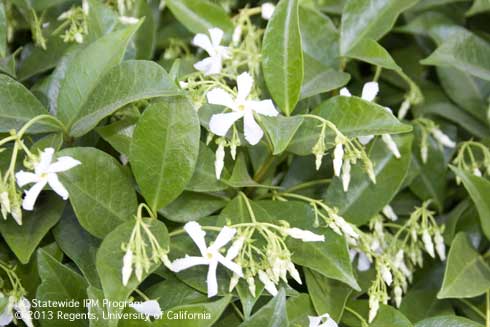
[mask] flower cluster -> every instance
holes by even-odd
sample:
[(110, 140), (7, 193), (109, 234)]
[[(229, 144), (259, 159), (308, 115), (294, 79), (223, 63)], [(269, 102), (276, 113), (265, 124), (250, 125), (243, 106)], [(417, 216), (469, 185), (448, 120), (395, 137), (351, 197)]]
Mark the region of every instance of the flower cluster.
[[(490, 152), (489, 148), (485, 145), (479, 142), (473, 141), (467, 141), (460, 144), (458, 152), (452, 163), (460, 169), (468, 172), (476, 176), (481, 177), (486, 171), (486, 174), (490, 174)], [(458, 176), (456, 180), (459, 185), (461, 181)]]
[(432, 136), (435, 141), (442, 147), (454, 148), (456, 145), (456, 143), (450, 139), (450, 137), (443, 132), (434, 122), (428, 119), (424, 118), (419, 118), (413, 122), (420, 127), (421, 134), (420, 151), (420, 155), (422, 162), (426, 163), (428, 159), (429, 140), (429, 136)]
[(12, 288), (12, 289), (5, 293), (0, 291), (0, 305), (4, 308), (0, 313), (0, 326), (9, 326), (13, 321), (16, 323), (18, 319), (22, 320), (27, 327), (33, 327), (33, 324), (30, 309), (30, 302), (25, 296), (26, 292), (22, 286), (18, 277), (15, 272), (15, 268), (11, 267), (0, 261), (0, 267), (7, 275)]
[[(256, 284), (255, 277), (257, 277), (271, 295), (275, 296), (278, 292), (276, 285), (282, 281), (287, 284), (287, 275), (291, 276), (295, 281), (301, 284), (300, 274), (291, 260), (292, 254), (286, 245), (285, 238), (290, 237), (307, 242), (319, 242), (324, 241), (324, 236), (309, 231), (296, 228), (289, 228), (286, 223), (279, 225), (254, 221), (250, 223), (243, 223), (221, 227), (202, 227), (195, 221), (187, 223), (184, 227), (185, 232), (190, 236), (200, 251), (201, 256), (187, 256), (174, 260), (169, 268), (173, 271), (178, 272), (194, 266), (203, 265), (208, 266), (207, 281), (208, 297), (218, 295), (217, 268), (219, 263), (234, 273), (230, 280), (229, 291), (231, 292), (239, 282), (240, 278), (245, 279), (251, 294), (256, 297)], [(204, 228), (220, 231), (212, 245), (206, 245)], [(260, 247), (255, 244), (266, 244)], [(228, 243), (232, 244), (225, 250)], [(259, 237), (261, 242), (257, 241)]]
[[(143, 274), (149, 272), (152, 264), (162, 263), (168, 267), (170, 267), (170, 262), (167, 255), (169, 249), (163, 249), (160, 243), (151, 230), (148, 224), (144, 220), (142, 211), (145, 207), (152, 216), (151, 210), (145, 205), (141, 203), (135, 216), (135, 223), (128, 242), (122, 245), (122, 249), (125, 253), (123, 257), (123, 263), (121, 272), (122, 278), (122, 284), (126, 287), (134, 271), (134, 274), (139, 282), (141, 282), (143, 278)], [(150, 251), (147, 250), (149, 246)]]
[(61, 21), (65, 21), (60, 25), (55, 33), (60, 30), (65, 29), (66, 26), (68, 26), (65, 31), (62, 35), (64, 42), (70, 42), (83, 43), (84, 39), (84, 36), (88, 34), (88, 26), (87, 19), (89, 12), (89, 4), (87, 0), (84, 0), (81, 7), (74, 7), (62, 13), (57, 19)]

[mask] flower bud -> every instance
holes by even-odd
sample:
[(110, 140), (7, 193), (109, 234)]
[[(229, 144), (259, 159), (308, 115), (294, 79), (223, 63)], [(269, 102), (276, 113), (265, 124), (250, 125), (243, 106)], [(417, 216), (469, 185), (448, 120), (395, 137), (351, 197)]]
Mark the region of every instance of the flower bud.
[(215, 159), (215, 169), (216, 179), (220, 179), (221, 174), (224, 167), (224, 159), (225, 155), (224, 146), (224, 142), (220, 142), (218, 145), (216, 152)]
[(435, 248), (438, 255), (443, 262), (446, 258), (446, 250), (444, 240), (442, 236), (439, 231), (436, 231), (434, 238)]
[(428, 158), (428, 147), (425, 143), (421, 145), (420, 152), (421, 158), (423, 163), (426, 163)]
[(393, 221), (397, 221), (398, 220), (398, 216), (397, 215), (394, 211), (392, 207), (390, 205), (386, 205), (382, 210), (383, 214), (389, 219)]
[(294, 264), (290, 261), (288, 261), (287, 266), (287, 270), (292, 278), (299, 284), (303, 284), (302, 283), (299, 273)]
[(351, 169), (351, 165), (349, 160), (348, 160), (344, 162), (342, 169), (342, 181), (344, 193), (345, 192), (349, 191), (348, 190), (351, 178), (351, 174), (350, 173)]
[(456, 143), (449, 138), (449, 136), (448, 136), (439, 129), (437, 128), (433, 128), (431, 131), (432, 134), (438, 143), (439, 143), (446, 147), (453, 148), (456, 146)]
[(371, 323), (375, 318), (379, 309), (379, 300), (375, 297), (371, 296), (369, 299), (369, 313), (368, 322)]
[(250, 275), (247, 279), (247, 282), (249, 290), (253, 297), (257, 296), (256, 295), (256, 292), (255, 279), (251, 276)]
[(334, 172), (335, 176), (340, 176), (341, 168), (343, 164), (343, 158), (344, 154), (343, 145), (340, 143), (338, 143), (335, 148), (334, 151), (333, 160), (333, 164)]
[(400, 286), (396, 286), (394, 289), (394, 295), (396, 307), (399, 308), (401, 304), (402, 300), (402, 296), (403, 292), (401, 287)]
[(130, 248), (128, 248), (123, 258), (122, 277), (122, 282), (124, 286), (127, 286), (129, 280), (132, 273), (133, 253)]
[(424, 244), (424, 247), (427, 253), (433, 258), (435, 257), (434, 246), (432, 239), (428, 231), (426, 230), (424, 230), (422, 236), (422, 240)]
[(404, 100), (400, 107), (399, 111), (398, 112), (398, 119), (400, 120), (404, 119), (410, 108), (410, 103), (408, 99), (407, 99), (405, 100)]
[(323, 235), (319, 235), (307, 230), (303, 230), (298, 228), (289, 228), (285, 230), (285, 233), (289, 236), (293, 238), (302, 240), (304, 242), (321, 242), (325, 241), (325, 236)]
[(230, 280), (229, 288), (229, 292), (232, 292), (234, 288), (235, 288), (239, 281), (240, 277), (240, 276), (234, 273), (233, 274)]
[(259, 280), (264, 284), (264, 288), (273, 296), (276, 296), (278, 293), (278, 291), (275, 285), (269, 277), (264, 271), (260, 270), (259, 269), (258, 274)]
[(270, 20), (275, 10), (275, 5), (269, 2), (265, 2), (267, 3), (263, 3), (261, 7), (261, 15), (264, 20)]
[(389, 286), (391, 285), (393, 280), (392, 275), (390, 270), (386, 265), (382, 264), (380, 267), (380, 272), (383, 279), (385, 283)]
[(385, 144), (389, 150), (391, 152), (392, 152), (395, 157), (395, 158), (399, 159), (401, 156), (397, 144), (396, 144), (390, 134), (383, 134), (381, 138), (382, 138), (382, 140)]
[(238, 46), (240, 42), (242, 33), (242, 28), (239, 24), (238, 26), (236, 26), (233, 32), (232, 38), (232, 42), (234, 46)]

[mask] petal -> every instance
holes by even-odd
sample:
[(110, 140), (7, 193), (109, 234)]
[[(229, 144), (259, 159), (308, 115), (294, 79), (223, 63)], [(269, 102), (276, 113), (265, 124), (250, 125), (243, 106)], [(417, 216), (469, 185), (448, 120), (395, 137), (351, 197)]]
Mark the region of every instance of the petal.
[(65, 200), (68, 199), (69, 195), (68, 191), (66, 189), (63, 185), (59, 180), (57, 175), (53, 173), (49, 173), (51, 174), (48, 174), (48, 183), (51, 188), (61, 197)]
[(245, 138), (248, 142), (249, 144), (254, 145), (258, 143), (261, 139), (263, 136), (263, 132), (261, 128), (256, 122), (251, 111), (244, 114), (244, 130)]
[(209, 55), (213, 55), (214, 54), (214, 50), (210, 39), (208, 35), (201, 33), (197, 33), (194, 37), (192, 41), (192, 44), (205, 50)]
[(223, 265), (228, 269), (232, 271), (237, 275), (241, 277), (243, 277), (243, 274), (241, 266), (234, 262), (224, 257), (220, 254), (217, 257), (219, 262)]
[(160, 306), (158, 302), (155, 300), (149, 300), (142, 302), (130, 303), (129, 306), (138, 312), (143, 314), (146, 315), (154, 317), (158, 317), (162, 315), (162, 311)]
[(53, 173), (66, 171), (81, 164), (81, 162), (71, 157), (67, 156), (62, 156), (57, 159), (57, 161), (50, 165), (48, 169), (49, 172)]
[(221, 72), (222, 66), (221, 57), (219, 56), (213, 56), (204, 59), (194, 64), (194, 68), (204, 73), (205, 76), (213, 75), (217, 74)]
[(212, 261), (209, 265), (209, 269), (207, 275), (207, 279), (208, 297), (212, 297), (218, 294), (218, 286), (216, 273), (218, 261)]
[(54, 148), (46, 148), (40, 155), (40, 160), (35, 166), (35, 170), (36, 174), (39, 174), (47, 171), (49, 166), (50, 166), (54, 152)]
[(46, 185), (47, 181), (40, 181), (35, 184), (27, 191), (25, 192), (25, 196), (23, 200), (22, 206), (24, 210), (29, 210), (27, 211), (33, 210), (34, 205), (40, 193), (44, 187)]
[(371, 262), (364, 252), (360, 251), (359, 252), (357, 268), (360, 271), (366, 271), (370, 269), (371, 263)]
[(219, 136), (225, 136), (235, 121), (241, 118), (243, 114), (239, 112), (233, 112), (227, 113), (216, 114), (212, 116), (209, 125), (211, 132)]
[(216, 238), (215, 242), (210, 246), (208, 250), (211, 251), (217, 251), (225, 245), (233, 238), (237, 231), (236, 229), (225, 226), (224, 226)]
[(208, 103), (217, 105), (221, 105), (231, 109), (234, 109), (235, 105), (235, 102), (231, 95), (223, 89), (221, 88), (215, 88), (211, 90), (206, 94), (206, 95)]
[(309, 323), (309, 327), (318, 327), (320, 325), (322, 318), (323, 317), (309, 316), (308, 315)]
[(237, 77), (237, 87), (238, 91), (237, 98), (241, 100), (245, 100), (249, 95), (251, 91), (254, 81), (252, 77), (248, 72), (244, 72)]
[(367, 82), (369, 83), (365, 83), (362, 90), (362, 96), (361, 94), (362, 99), (369, 101), (373, 101), (379, 91), (379, 86), (377, 82)]
[(350, 97), (351, 95), (350, 91), (345, 87), (340, 90), (340, 95), (343, 96)]
[(220, 28), (216, 28), (216, 27), (208, 30), (210, 36), (211, 42), (211, 44), (215, 47), (219, 46), (223, 37), (224, 33)]
[(267, 99), (269, 100), (255, 101), (248, 101), (247, 104), (249, 106), (256, 112), (262, 115), (269, 116), (275, 116), (279, 115), (279, 113), (276, 109), (272, 101), (273, 100)]
[(184, 229), (189, 235), (195, 243), (199, 249), (203, 257), (207, 254), (207, 247), (205, 241), (205, 236), (206, 234), (202, 229), (199, 223), (195, 222), (196, 221), (192, 221), (185, 224)]
[(15, 176), (16, 176), (17, 184), (21, 187), (31, 183), (36, 183), (40, 181), (40, 179), (36, 174), (28, 172), (22, 171), (18, 171), (20, 172), (17, 172)]
[(13, 315), (11, 311), (10, 311), (8, 307), (6, 307), (2, 313), (0, 315), (0, 326), (5, 326), (9, 325), (12, 321), (13, 319)]
[(205, 265), (210, 264), (208, 260), (202, 257), (192, 256), (185, 256), (187, 257), (177, 259), (173, 261), (171, 267), (173, 272), (179, 272), (194, 266), (201, 265)]

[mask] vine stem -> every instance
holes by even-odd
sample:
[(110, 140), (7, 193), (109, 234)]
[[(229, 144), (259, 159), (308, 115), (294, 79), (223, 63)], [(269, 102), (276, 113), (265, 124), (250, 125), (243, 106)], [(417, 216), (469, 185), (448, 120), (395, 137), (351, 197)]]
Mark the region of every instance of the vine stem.
[(356, 318), (360, 320), (363, 326), (368, 326), (368, 323), (366, 321), (359, 313), (347, 306), (345, 306), (345, 310), (349, 312), (355, 316)]

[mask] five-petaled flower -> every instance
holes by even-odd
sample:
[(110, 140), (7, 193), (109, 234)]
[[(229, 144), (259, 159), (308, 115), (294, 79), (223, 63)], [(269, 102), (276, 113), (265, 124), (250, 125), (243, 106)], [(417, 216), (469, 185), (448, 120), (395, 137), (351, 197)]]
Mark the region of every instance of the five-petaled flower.
[(208, 30), (209, 36), (205, 34), (201, 33), (196, 34), (192, 41), (192, 44), (203, 49), (208, 53), (209, 57), (206, 58), (194, 64), (194, 68), (195, 68), (203, 73), (207, 76), (217, 74), (221, 72), (223, 59), (227, 59), (231, 57), (230, 56), (229, 48), (221, 45), (220, 44), (222, 40), (224, 33), (221, 29), (217, 28), (212, 28)]
[(248, 99), (254, 83), (252, 76), (248, 73), (244, 72), (237, 77), (237, 95), (234, 99), (231, 94), (220, 88), (215, 88), (207, 93), (207, 99), (209, 103), (224, 106), (232, 110), (233, 112), (216, 114), (212, 116), (209, 125), (211, 132), (220, 136), (225, 136), (235, 121), (243, 117), (244, 121), (244, 129), (245, 139), (252, 145), (257, 144), (263, 136), (263, 132), (261, 128), (255, 120), (254, 113), (269, 116), (277, 116), (279, 113), (275, 108), (272, 100), (252, 100)]
[(336, 322), (332, 319), (328, 313), (318, 316), (308, 316), (309, 322), (309, 327), (336, 327), (338, 326)]
[(209, 247), (206, 245), (205, 238), (206, 233), (202, 229), (199, 223), (193, 221), (185, 224), (184, 229), (192, 239), (199, 249), (202, 257), (194, 256), (186, 256), (183, 258), (177, 259), (172, 263), (171, 268), (175, 273), (198, 265), (208, 265), (207, 281), (208, 297), (212, 297), (218, 294), (218, 290), (217, 275), (216, 277), (218, 263), (220, 263), (240, 277), (243, 277), (242, 268), (236, 263), (232, 261), (239, 253), (235, 249), (224, 256), (220, 253), (220, 249), (230, 242), (238, 230), (225, 226), (222, 228), (215, 241)]
[(24, 210), (33, 210), (34, 205), (40, 193), (47, 184), (60, 196), (65, 200), (69, 197), (68, 192), (58, 178), (57, 173), (63, 172), (81, 164), (81, 162), (68, 156), (59, 157), (56, 162), (52, 162), (54, 153), (54, 148), (46, 148), (40, 155), (40, 160), (34, 164), (34, 173), (22, 171), (16, 173), (17, 184), (22, 187), (28, 184), (35, 183), (28, 191), (26, 191), (22, 206)]

